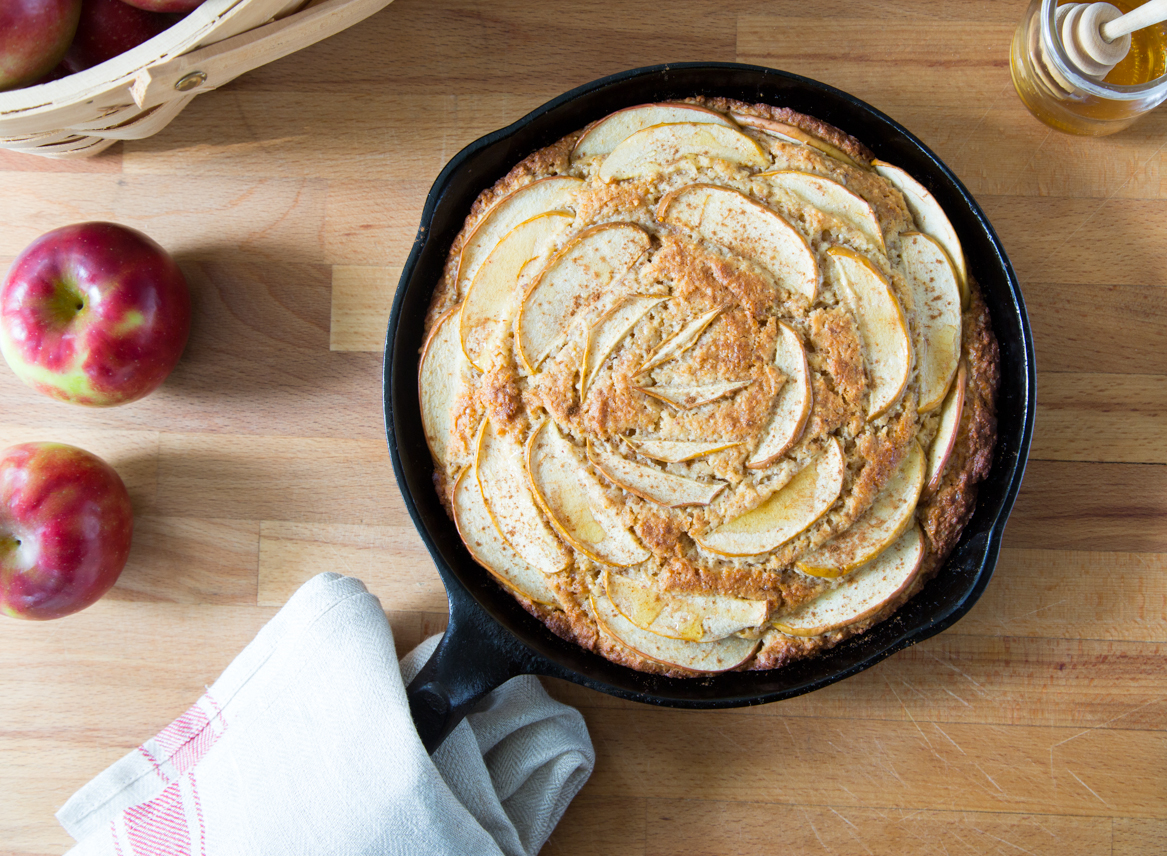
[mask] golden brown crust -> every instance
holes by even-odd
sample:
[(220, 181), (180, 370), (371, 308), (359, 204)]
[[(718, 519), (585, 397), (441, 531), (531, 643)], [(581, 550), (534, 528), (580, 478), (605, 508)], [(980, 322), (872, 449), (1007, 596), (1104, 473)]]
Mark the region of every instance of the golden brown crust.
[[(879, 419), (867, 420), (870, 382), (856, 316), (825, 276), (815, 301), (778, 286), (772, 274), (757, 262), (655, 219), (664, 194), (710, 176), (723, 186), (749, 193), (752, 177), (728, 164), (680, 162), (658, 179), (636, 179), (605, 184), (570, 159), (580, 131), (528, 157), (477, 199), (458, 235), (431, 303), (427, 327), (464, 297), (458, 271), (461, 248), (495, 204), (530, 183), (554, 175), (576, 175), (587, 182), (575, 205), (571, 233), (578, 238), (606, 222), (627, 221), (649, 231), (652, 246), (621, 283), (627, 294), (669, 296), (636, 323), (585, 392), (581, 379), (582, 343), (571, 337), (532, 374), (513, 355), (518, 325), (507, 331), (496, 361), (458, 396), (447, 454), (449, 471), (434, 473), (435, 487), (449, 511), (454, 471), (473, 463), (474, 442), (483, 419), (521, 443), (548, 417), (581, 449), (585, 438), (608, 444), (620, 456), (635, 458), (627, 441), (645, 437), (670, 441), (698, 441), (710, 437), (741, 444), (686, 462), (654, 465), (674, 475), (726, 483), (718, 501), (706, 507), (662, 508), (631, 489), (623, 490), (589, 467), (621, 520), (649, 552), (642, 569), (662, 592), (725, 596), (765, 602), (771, 616), (815, 598), (835, 584), (795, 570), (794, 561), (847, 529), (867, 511), (916, 443), (931, 441), (937, 416), (917, 413), (914, 385)], [(975, 505), (976, 486), (992, 464), (999, 357), (988, 314), (975, 283), (970, 283), (972, 301), (962, 320), (963, 353), (968, 370), (967, 393), (954, 452), (936, 490), (921, 499), (917, 511), (929, 552), (913, 585), (873, 617), (816, 637), (792, 637), (763, 625), (740, 635), (760, 639), (758, 651), (738, 668), (769, 669), (829, 647), (885, 619), (932, 576), (955, 544)], [(912, 297), (897, 265), (899, 234), (916, 227), (900, 194), (870, 168), (872, 154), (863, 144), (825, 123), (790, 110), (718, 99), (689, 99), (714, 110), (789, 124), (829, 144), (827, 148), (791, 143), (746, 127), (782, 167), (830, 177), (870, 203), (888, 246), (874, 250), (823, 213), (762, 192), (762, 200), (803, 232), (821, 268), (825, 248), (838, 243), (865, 254), (890, 282), (908, 317), (913, 317)], [(694, 541), (759, 505), (835, 441), (840, 441), (846, 463), (842, 493), (832, 508), (803, 532), (765, 555), (739, 558), (716, 556)], [(516, 595), (522, 604), (559, 636), (621, 664), (656, 674), (687, 676), (695, 673), (655, 661), (622, 644), (597, 622), (589, 597), (603, 566), (576, 552), (575, 566), (547, 578), (561, 605), (553, 609)], [(814, 406), (800, 438), (777, 462), (755, 471), (743, 466), (789, 378), (773, 364), (780, 321), (794, 329), (806, 350)], [(671, 405), (643, 388), (685, 388), (727, 378), (743, 386), (732, 394), (693, 409)], [(707, 311), (717, 313), (684, 356), (646, 372), (641, 368), (670, 336)], [(602, 311), (586, 301), (574, 303), (564, 317), (592, 324)]]

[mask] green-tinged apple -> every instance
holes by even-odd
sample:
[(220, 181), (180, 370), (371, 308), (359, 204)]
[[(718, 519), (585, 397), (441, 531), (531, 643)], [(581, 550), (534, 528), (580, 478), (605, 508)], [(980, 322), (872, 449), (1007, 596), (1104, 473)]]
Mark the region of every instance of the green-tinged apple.
[(144, 234), (114, 223), (90, 222), (63, 227), (40, 236), (16, 258), (0, 288), (0, 351), (20, 380), (37, 390), (61, 401), (92, 406), (112, 406), (139, 400), (160, 386), (177, 364), (189, 336), (191, 312), (190, 297), (184, 275), (166, 250)]
[(32, 85), (53, 70), (68, 49), (76, 31), (81, 11), (81, 0), (3, 0), (0, 4), (0, 91)]
[(113, 587), (129, 556), (133, 528), (132, 508), (125, 485), (112, 467), (92, 454), (76, 447), (53, 443), (25, 443), (0, 452), (0, 613), (27, 619), (54, 619), (88, 607)]

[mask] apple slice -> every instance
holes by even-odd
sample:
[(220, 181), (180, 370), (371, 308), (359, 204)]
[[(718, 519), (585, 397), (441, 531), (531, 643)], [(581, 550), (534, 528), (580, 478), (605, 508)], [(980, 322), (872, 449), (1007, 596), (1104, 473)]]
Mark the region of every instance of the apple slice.
[(922, 565), (926, 552), (924, 538), (918, 526), (912, 526), (884, 551), (841, 581), (837, 587), (802, 605), (786, 615), (775, 618), (773, 624), (780, 632), (797, 636), (817, 636), (852, 624), (874, 615), (910, 586)]
[(737, 113), (730, 113), (731, 117), (740, 125), (755, 128), (790, 143), (810, 146), (837, 160), (856, 167), (864, 168), (845, 152), (832, 144), (810, 134), (795, 126), (764, 117), (753, 116)]
[(769, 154), (756, 141), (732, 127), (706, 123), (683, 122), (659, 124), (648, 127), (634, 133), (619, 143), (603, 161), (599, 171), (599, 178), (605, 183), (654, 175), (670, 165), (686, 158), (699, 157), (719, 159), (746, 167), (761, 168), (770, 164)]
[(588, 442), (588, 459), (609, 481), (641, 498), (659, 505), (675, 508), (689, 506), (707, 506), (727, 485), (723, 482), (706, 482), (670, 473), (655, 467), (630, 461), (603, 447)]
[(865, 200), (838, 182), (822, 176), (794, 170), (779, 170), (758, 174), (755, 178), (768, 180), (770, 185), (785, 190), (812, 207), (828, 214), (851, 226), (878, 248), (885, 251), (885, 244), (882, 229), (870, 204)]
[(453, 408), (469, 382), (472, 370), (462, 351), (458, 334), (461, 303), (442, 315), (434, 325), (423, 348), (419, 369), (419, 386), (420, 408), (424, 434), (432, 456), (443, 467), (447, 465), (446, 446), (453, 429)]
[(634, 625), (657, 635), (694, 642), (710, 642), (729, 637), (743, 630), (759, 627), (768, 618), (769, 606), (765, 601), (755, 601), (719, 594), (699, 594), (659, 591), (650, 582), (646, 584), (619, 574), (604, 572), (605, 589), (609, 599), (619, 612)]
[(813, 552), (802, 557), (796, 564), (797, 570), (812, 576), (834, 578), (854, 570), (882, 552), (903, 533), (912, 522), (925, 477), (926, 464), (925, 455), (918, 442), (913, 441), (903, 462), (879, 493), (869, 510), (849, 528)]
[(752, 379), (742, 381), (721, 381), (707, 384), (691, 385), (665, 385), (646, 387), (634, 387), (641, 392), (665, 402), (679, 409), (692, 409), (728, 397), (752, 384)]
[(963, 305), (967, 307), (970, 295), (968, 291), (966, 262), (960, 242), (955, 231), (943, 209), (932, 194), (904, 170), (877, 159), (873, 164), (877, 172), (883, 176), (902, 193), (919, 230), (935, 239), (948, 255), (956, 272)]
[(684, 123), (703, 124), (715, 124), (736, 129), (736, 125), (723, 114), (709, 109), (688, 104), (666, 102), (641, 105), (623, 109), (611, 114), (588, 130), (577, 142), (571, 156), (571, 163), (589, 160), (596, 157), (608, 155), (618, 145), (634, 133), (655, 125)]
[(692, 184), (665, 194), (655, 211), (658, 222), (691, 230), (702, 237), (760, 265), (771, 273), (781, 287), (800, 294), (813, 302), (817, 289), (819, 273), (813, 252), (805, 238), (791, 225), (777, 213), (736, 190), (707, 184)]
[(651, 239), (647, 232), (632, 223), (617, 222), (604, 224), (587, 229), (574, 238), (551, 260), (523, 298), (519, 313), (516, 334), (517, 350), (528, 372), (533, 375), (540, 364), (566, 336), (573, 316), (583, 307), (595, 303), (617, 279), (623, 276), (648, 249)]
[(518, 303), (517, 286), (524, 267), (547, 250), (551, 243), (573, 221), (573, 215), (567, 212), (555, 211), (538, 215), (516, 226), (499, 242), (478, 269), (464, 299), (460, 325), (460, 337), (463, 351), (472, 365), (480, 371), (486, 371), (490, 351), (497, 339), (509, 326)]
[(965, 396), (967, 371), (963, 361), (958, 369), (955, 380), (942, 406), (938, 429), (928, 452), (926, 484), (925, 489), (930, 493), (938, 488), (944, 471), (957, 440)]
[(607, 358), (635, 326), (652, 308), (666, 299), (660, 296), (644, 295), (633, 295), (620, 302), (590, 329), (586, 340), (581, 368), (581, 399), (585, 396)]
[(466, 240), (460, 255), (456, 282), (459, 293), (463, 293), (472, 281), (479, 267), (503, 238), (518, 225), (539, 215), (554, 211), (571, 210), (575, 197), (584, 184), (583, 180), (564, 176), (551, 176), (525, 185), (498, 201), (482, 218)]
[(793, 479), (758, 506), (742, 515), (695, 539), (702, 546), (718, 554), (729, 556), (752, 556), (772, 551), (804, 531), (827, 512), (838, 498), (842, 489), (846, 466), (839, 442), (832, 437), (825, 451), (796, 474)]
[(646, 361), (634, 374), (640, 375), (653, 369), (672, 359), (679, 356), (695, 344), (705, 330), (719, 314), (723, 312), (726, 307), (719, 307), (708, 311), (690, 321), (679, 331), (671, 337), (662, 342)]
[(571, 556), (548, 524), (532, 493), (527, 475), (522, 444), (512, 438), (499, 434), (488, 420), (480, 430), (475, 472), (489, 515), (504, 540), (529, 564), (544, 573), (555, 573), (567, 567)]
[(527, 449), (527, 468), (534, 496), (554, 526), (568, 543), (595, 561), (620, 567), (635, 565), (649, 558), (650, 552), (629, 532), (603, 495), (601, 486), (577, 458), (574, 449), (549, 419), (532, 433)]
[(866, 257), (842, 247), (832, 245), (826, 252), (838, 273), (838, 280), (858, 325), (869, 382), (869, 421), (883, 415), (900, 399), (908, 382), (913, 364), (913, 354), (908, 325), (899, 302), (887, 280)]
[(742, 664), (750, 658), (759, 645), (759, 641), (733, 636), (710, 642), (696, 642), (670, 638), (647, 631), (635, 625), (616, 609), (601, 584), (597, 583), (591, 590), (591, 606), (599, 627), (615, 640), (643, 656), (664, 664), (702, 673), (724, 672)]
[(648, 458), (668, 463), (678, 463), (694, 460), (741, 444), (737, 442), (711, 441), (681, 441), (646, 439), (642, 440), (630, 440), (625, 441), (638, 452)]
[(797, 334), (786, 323), (779, 322), (779, 333), (776, 343), (774, 365), (787, 378), (774, 403), (774, 410), (758, 445), (746, 463), (747, 468), (757, 469), (769, 466), (790, 448), (802, 434), (813, 405), (813, 395), (810, 373), (804, 349)]
[(961, 297), (957, 279), (947, 255), (935, 240), (923, 233), (909, 232), (901, 235), (901, 260), (914, 296), (916, 325), (914, 335), (919, 393), (918, 411), (926, 412), (942, 404), (960, 362), (961, 346)]
[(558, 600), (548, 584), (544, 574), (529, 564), (504, 541), (488, 513), (476, 476), (468, 466), (458, 478), (453, 492), (453, 509), (455, 523), (463, 541), (476, 561), (501, 582), (535, 603), (558, 607)]

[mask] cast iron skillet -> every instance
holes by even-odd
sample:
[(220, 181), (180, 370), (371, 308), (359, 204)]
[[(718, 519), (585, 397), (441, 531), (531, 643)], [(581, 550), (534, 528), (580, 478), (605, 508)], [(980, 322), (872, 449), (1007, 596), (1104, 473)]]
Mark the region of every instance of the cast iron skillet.
[[(939, 633), (965, 614), (982, 593), (994, 569), (1005, 524), (1021, 483), (1033, 429), (1035, 376), (1032, 338), (1017, 278), (987, 217), (953, 173), (910, 132), (866, 103), (820, 82), (767, 68), (725, 63), (687, 63), (633, 69), (592, 82), (554, 99), (508, 127), (477, 140), (454, 157), (437, 178), (425, 204), (419, 232), (400, 279), (389, 322), (384, 367), (385, 420), (394, 470), (407, 508), (442, 577), (449, 598), (450, 624), (433, 657), (407, 689), (412, 712), (425, 746), (432, 752), (483, 695), (519, 673), (563, 678), (618, 697), (674, 708), (720, 708), (761, 704), (800, 695), (858, 673), (895, 652)], [(449, 250), (475, 198), (526, 155), (615, 110), (637, 104), (697, 95), (718, 96), (788, 107), (817, 117), (862, 140), (882, 159), (903, 167), (932, 191), (950, 217), (962, 241), (970, 273), (981, 284), (1001, 350), (998, 440), (991, 474), (981, 486), (974, 515), (939, 575), (890, 619), (820, 655), (771, 671), (735, 672), (697, 679), (673, 679), (636, 672), (562, 640), (529, 614), (472, 559), (439, 501), (431, 480), (433, 466), (420, 421), (417, 380), (425, 314)]]

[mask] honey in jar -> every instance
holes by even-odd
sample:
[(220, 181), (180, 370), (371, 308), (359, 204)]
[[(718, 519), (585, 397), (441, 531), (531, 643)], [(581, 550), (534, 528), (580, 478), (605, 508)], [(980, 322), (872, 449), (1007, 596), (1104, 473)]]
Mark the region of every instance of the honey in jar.
[[(1167, 29), (1161, 23), (1131, 33), (1131, 47), (1127, 56), (1100, 81), (1086, 76), (1073, 64), (1064, 48), (1056, 21), (1058, 3), (1054, 0), (1033, 0), (1014, 36), (1010, 54), (1012, 78), (1021, 100), (1036, 117), (1053, 128), (1074, 134), (1103, 135), (1118, 132), (1167, 98)], [(1113, 4), (1126, 13), (1140, 4), (1137, 0), (1112, 0)]]

